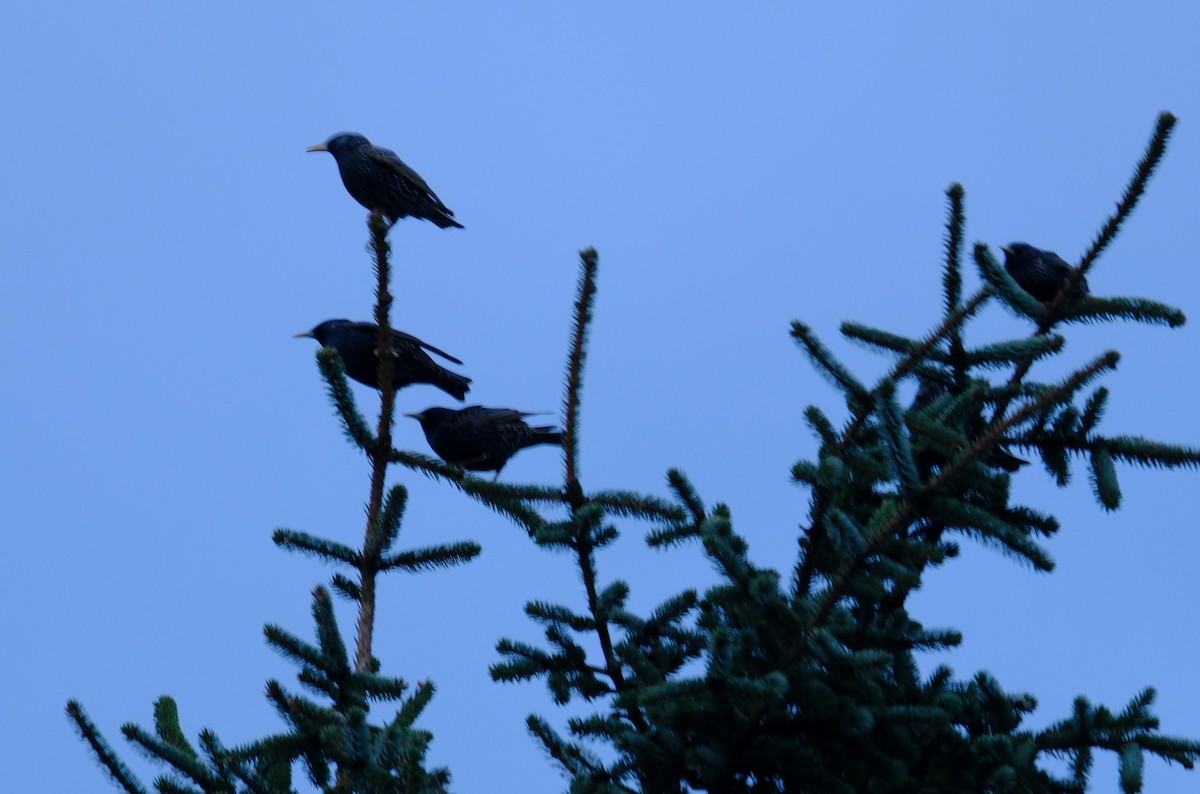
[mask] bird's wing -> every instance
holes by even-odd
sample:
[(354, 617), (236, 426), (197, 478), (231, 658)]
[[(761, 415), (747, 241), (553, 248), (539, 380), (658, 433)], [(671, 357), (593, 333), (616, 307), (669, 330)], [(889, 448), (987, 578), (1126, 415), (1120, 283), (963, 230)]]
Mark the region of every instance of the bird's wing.
[(401, 331), (393, 330), (392, 335), (394, 340), (398, 339), (405, 340), (440, 356), (456, 364), (463, 365), (462, 361), (440, 349), (427, 343), (416, 337)]
[(512, 409), (504, 408), (491, 408), (479, 407), (478, 410), (472, 411), (470, 416), (466, 417), (472, 424), (481, 425), (489, 425), (502, 424), (515, 421), (519, 421), (531, 414)]
[[(1055, 276), (1057, 281), (1060, 285), (1073, 275), (1076, 269), (1056, 254), (1047, 251), (1043, 257), (1043, 261)], [(1090, 289), (1085, 275), (1077, 283), (1074, 293), (1074, 297), (1086, 296)]]
[(445, 212), (449, 215), (453, 215), (420, 175), (400, 159), (394, 151), (382, 147), (372, 146), (367, 153), (369, 158), (394, 172), (410, 182), (420, 190), (426, 193), (439, 209)]
[(1043, 261), (1048, 268), (1057, 276), (1064, 278), (1069, 277), (1075, 269), (1059, 256), (1051, 252), (1043, 252)]

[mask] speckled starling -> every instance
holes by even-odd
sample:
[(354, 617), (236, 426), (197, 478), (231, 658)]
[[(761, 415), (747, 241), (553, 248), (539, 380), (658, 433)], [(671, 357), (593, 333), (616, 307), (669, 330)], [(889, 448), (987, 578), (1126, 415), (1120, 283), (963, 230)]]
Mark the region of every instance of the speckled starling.
[(342, 133), (332, 137), (326, 143), (308, 147), (307, 152), (327, 151), (332, 154), (337, 163), (343, 183), (352, 197), (369, 210), (381, 212), (393, 224), (400, 218), (411, 216), (431, 221), (441, 228), (464, 228), (453, 218), (453, 214), (420, 176), (391, 150), (373, 145), (364, 136), (354, 133)]
[(532, 414), (511, 409), (470, 406), (460, 410), (433, 407), (417, 414), (407, 415), (419, 421), (433, 451), (446, 462), (474, 471), (495, 471), (497, 476), (510, 458), (521, 449), (540, 444), (562, 444), (562, 433), (551, 426), (531, 427), (523, 420)]
[[(460, 360), (409, 334), (392, 329), (393, 381), (397, 390), (415, 383), (432, 384), (461, 402), (469, 390), (470, 379), (446, 369), (434, 361), (426, 351), (434, 353), (456, 364), (462, 364)], [(297, 337), (314, 338), (323, 346), (335, 348), (342, 359), (346, 374), (351, 378), (373, 388), (379, 388), (377, 348), (377, 325), (340, 319), (326, 320), (309, 331), (296, 334)]]
[[(1020, 286), (1037, 300), (1046, 303), (1052, 301), (1069, 277), (1075, 272), (1074, 268), (1053, 252), (1044, 251), (1026, 243), (1013, 243), (1000, 249), (1005, 253), (1005, 266), (1007, 271)], [(1081, 278), (1077, 283), (1068, 297), (1072, 300), (1085, 297), (1090, 293), (1086, 278)]]

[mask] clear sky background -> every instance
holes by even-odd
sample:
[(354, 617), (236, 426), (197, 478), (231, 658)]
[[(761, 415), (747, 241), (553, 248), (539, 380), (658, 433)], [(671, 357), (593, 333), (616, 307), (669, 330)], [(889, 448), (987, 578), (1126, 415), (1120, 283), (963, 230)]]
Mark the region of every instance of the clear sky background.
[[(1200, 294), (1194, 234), (1200, 202), (1200, 11), (1191, 3), (1096, 3), (744, 4), (380, 3), (203, 4), (12, 2), (0, 9), (2, 335), (6, 345), (2, 416), (0, 762), (7, 791), (109, 791), (106, 780), (62, 713), (67, 697), (78, 697), (117, 747), (122, 722), (150, 723), (153, 698), (174, 694), (189, 734), (210, 726), (234, 744), (280, 727), (262, 694), (267, 677), (293, 684), (295, 669), (264, 645), (264, 621), (311, 638), (310, 593), (332, 570), (272, 546), (271, 530), (282, 525), (358, 544), (368, 483), (366, 459), (344, 440), (314, 363), (314, 343), (290, 338), (329, 317), (369, 318), (373, 288), (363, 211), (343, 190), (332, 158), (303, 151), (340, 130), (360, 131), (413, 164), (467, 226), (460, 232), (409, 220), (396, 227), (395, 324), (464, 359), (475, 403), (557, 412), (579, 248), (597, 245), (602, 260), (582, 425), (583, 484), (665, 494), (664, 471), (682, 466), (708, 501), (727, 501), (757, 563), (788, 569), (808, 495), (788, 482), (791, 463), (815, 450), (800, 413), (811, 402), (841, 417), (841, 399), (811, 368), (786, 331), (801, 317), (866, 377), (886, 362), (837, 339), (836, 326), (850, 318), (917, 335), (938, 316), (946, 186), (965, 185), (969, 241), (1027, 241), (1077, 260), (1118, 197), (1162, 109), (1181, 117), (1167, 157), (1131, 221), (1089, 278), (1096, 293), (1142, 295), (1174, 302), (1194, 319), (1181, 330), (1105, 326), (1071, 331), (1070, 363), (1114, 347), (1124, 353), (1104, 429), (1199, 445), (1196, 357)], [(1048, 544), (1059, 570), (1042, 576), (976, 545), (930, 577), (913, 605), (918, 620), (965, 631), (963, 647), (922, 661), (949, 664), (965, 679), (981, 668), (1041, 701), (1034, 726), (1065, 717), (1077, 693), (1119, 708), (1146, 684), (1158, 686), (1163, 729), (1171, 734), (1200, 737), (1197, 636), (1200, 473), (1121, 470), (1125, 507), (1112, 515), (1096, 507), (1083, 467), (1065, 491), (1034, 465), (1016, 475), (1016, 497), (1060, 516), (1065, 530)], [(522, 726), (531, 710), (563, 723), (540, 685), (495, 685), (486, 674), (499, 636), (541, 641), (521, 607), (530, 598), (582, 603), (571, 560), (535, 550), (520, 529), (442, 484), (397, 470), (412, 492), (401, 545), (474, 538), (485, 552), (464, 569), (382, 581), (376, 652), (388, 673), (439, 685), (422, 725), (435, 733), (430, 762), (450, 766), (457, 791), (562, 791), (563, 781)], [(636, 523), (599, 559), (602, 578), (626, 577), (639, 609), (714, 575), (696, 549), (650, 552)], [(561, 456), (543, 447), (522, 453), (503, 473), (506, 481), (556, 481)], [(1149, 762), (1148, 792), (1197, 791), (1200, 775)], [(971, 333), (974, 341), (1028, 333), (1022, 322), (993, 307)], [(429, 386), (400, 393), (404, 412), (451, 402)], [(1116, 792), (1115, 763), (1101, 757), (1093, 790)], [(426, 451), (418, 426), (399, 424), (398, 445)], [(364, 409), (378, 401), (357, 386)]]

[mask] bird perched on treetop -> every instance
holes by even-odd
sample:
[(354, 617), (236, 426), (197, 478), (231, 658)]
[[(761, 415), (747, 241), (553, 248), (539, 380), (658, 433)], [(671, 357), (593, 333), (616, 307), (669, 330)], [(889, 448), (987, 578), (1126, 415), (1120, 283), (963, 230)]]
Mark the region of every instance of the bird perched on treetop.
[(470, 406), (460, 410), (432, 407), (420, 413), (406, 415), (419, 421), (432, 450), (446, 462), (472, 471), (496, 471), (496, 478), (510, 458), (520, 449), (541, 444), (561, 444), (564, 436), (552, 426), (530, 427), (523, 419), (533, 414), (510, 409)]
[[(1000, 249), (1005, 253), (1005, 268), (1019, 286), (1039, 301), (1046, 303), (1051, 302), (1070, 276), (1077, 271), (1054, 252), (1044, 251), (1026, 243), (1013, 243)], [(1085, 298), (1089, 293), (1089, 287), (1085, 277), (1080, 278), (1068, 296), (1071, 300)]]
[[(463, 364), (460, 360), (412, 335), (392, 329), (391, 333), (392, 379), (397, 390), (415, 383), (424, 383), (434, 385), (461, 402), (469, 390), (470, 379), (446, 369), (437, 363), (427, 354), (426, 349), (456, 364)], [(299, 333), (295, 337), (314, 338), (323, 346), (336, 349), (342, 360), (347, 376), (373, 388), (379, 389), (377, 347), (377, 325), (334, 318), (321, 323), (310, 331)]]
[(401, 218), (409, 216), (429, 220), (441, 228), (464, 228), (453, 218), (453, 214), (420, 176), (391, 150), (373, 145), (364, 136), (354, 133), (339, 133), (324, 143), (307, 148), (308, 152), (328, 151), (335, 158), (345, 187), (352, 197), (370, 211), (379, 211), (393, 224)]

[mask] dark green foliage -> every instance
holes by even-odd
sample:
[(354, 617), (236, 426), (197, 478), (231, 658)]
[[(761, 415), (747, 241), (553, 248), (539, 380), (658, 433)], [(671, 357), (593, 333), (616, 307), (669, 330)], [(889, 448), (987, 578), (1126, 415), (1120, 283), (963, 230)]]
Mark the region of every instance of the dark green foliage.
[[(1043, 731), (1023, 727), (1037, 705), (1029, 695), (1009, 693), (986, 672), (960, 682), (944, 667), (923, 680), (917, 672), (916, 653), (953, 647), (962, 639), (956, 631), (925, 628), (907, 612), (906, 601), (927, 571), (954, 558), (964, 537), (978, 539), (1040, 571), (1054, 566), (1040, 541), (1060, 528), (1054, 517), (1011, 501), (1012, 448), (1037, 453), (1060, 486), (1068, 483), (1073, 460), (1086, 457), (1097, 499), (1106, 510), (1119, 505), (1116, 462), (1168, 467), (1200, 465), (1195, 449), (1097, 432), (1108, 390), (1083, 391), (1119, 363), (1115, 351), (1100, 354), (1057, 381), (1034, 380), (1032, 367), (1064, 352), (1062, 325), (1127, 320), (1174, 327), (1184, 320), (1180, 311), (1148, 300), (1113, 297), (1041, 303), (1018, 286), (982, 243), (974, 251), (985, 285), (964, 297), (964, 190), (951, 186), (942, 319), (922, 339), (846, 322), (843, 335), (897, 358), (887, 374), (871, 387), (849, 371), (806, 323), (793, 323), (792, 336), (844, 398), (852, 416), (841, 430), (814, 406), (804, 414), (818, 441), (816, 456), (793, 465), (792, 478), (811, 491), (812, 505), (791, 580), (751, 563), (727, 506), (708, 507), (680, 470), (669, 471), (668, 484), (680, 503), (675, 512), (650, 515), (649, 545), (666, 548), (697, 541), (723, 580), (704, 594), (681, 594), (645, 618), (627, 614), (624, 583), (599, 584), (596, 553), (616, 532), (601, 533), (605, 512), (581, 489), (565, 488), (571, 519), (543, 525), (534, 542), (574, 553), (584, 585), (585, 608), (531, 601), (526, 612), (546, 630), (547, 648), (503, 639), (492, 675), (503, 682), (542, 677), (559, 703), (575, 696), (605, 704), (596, 714), (567, 720), (568, 737), (533, 715), (527, 727), (570, 778), (572, 792), (742, 792), (1064, 792), (1081, 790), (1095, 749), (1117, 752), (1123, 790), (1138, 790), (1146, 752), (1190, 767), (1200, 755), (1200, 743), (1161, 736), (1142, 695), (1118, 716), (1080, 700), (1075, 717)], [(982, 308), (996, 299), (1034, 325), (1029, 336), (967, 345), (962, 329)], [(1048, 755), (1065, 756), (1074, 771), (1065, 779), (1048, 772), (1040, 761)], [(1132, 186), (1102, 240), (1109, 241), (1141, 190)], [(1144, 181), (1164, 149), (1154, 142), (1134, 179)], [(594, 656), (583, 651), (589, 633), (601, 650)], [(594, 292), (594, 261), (586, 278)], [(1102, 245), (1083, 264), (1092, 265)]]
[[(542, 679), (556, 702), (588, 704), (558, 730), (545, 717), (530, 715), (525, 726), (569, 779), (569, 792), (681, 794), (686, 791), (795, 793), (992, 792), (1063, 794), (1086, 789), (1096, 750), (1116, 754), (1122, 791), (1140, 791), (1146, 754), (1190, 768), (1200, 757), (1200, 742), (1164, 736), (1150, 711), (1154, 692), (1146, 688), (1118, 713), (1078, 697), (1068, 717), (1040, 731), (1025, 724), (1038, 705), (1029, 694), (1010, 692), (985, 671), (960, 680), (947, 666), (921, 676), (918, 653), (951, 649), (963, 639), (954, 629), (925, 627), (908, 609), (908, 599), (930, 571), (955, 559), (963, 542), (979, 541), (1042, 573), (1055, 565), (1041, 542), (1061, 529), (1053, 515), (1012, 501), (1012, 477), (1039, 475), (1009, 451), (1037, 458), (1060, 487), (1070, 483), (1073, 464), (1084, 458), (1098, 504), (1111, 511), (1121, 503), (1117, 464), (1198, 468), (1200, 450), (1099, 430), (1109, 392), (1095, 383), (1118, 365), (1115, 350), (1081, 358), (1056, 380), (1034, 377), (1034, 368), (1065, 352), (1064, 331), (1071, 323), (1131, 321), (1174, 328), (1185, 319), (1179, 310), (1149, 300), (1117, 296), (1064, 299), (1076, 286), (1066, 281), (1045, 304), (1017, 285), (984, 243), (972, 248), (983, 285), (968, 293), (964, 271), (965, 190), (950, 187), (941, 315), (920, 338), (847, 322), (841, 334), (895, 360), (873, 384), (851, 372), (809, 326), (796, 321), (791, 335), (843, 398), (850, 415), (840, 426), (814, 405), (803, 412), (816, 440), (815, 454), (792, 465), (791, 477), (811, 495), (795, 562), (785, 574), (753, 563), (728, 506), (704, 500), (681, 469), (666, 473), (672, 500), (623, 491), (587, 491), (578, 468), (581, 399), (588, 332), (597, 290), (598, 256), (592, 248), (583, 252), (566, 369), (563, 482), (558, 486), (489, 482), (431, 458), (391, 447), (392, 390), (384, 389), (375, 430), (357, 413), (337, 356), (317, 355), (345, 431), (373, 465), (367, 527), (361, 549), (296, 531), (276, 530), (276, 543), (343, 567), (331, 586), (359, 608), (359, 634), (353, 654), (341, 637), (326, 590), (314, 592), (315, 645), (268, 625), (267, 642), (298, 664), (301, 684), (319, 698), (301, 697), (270, 681), (266, 694), (285, 722), (285, 732), (229, 750), (206, 730), (195, 748), (184, 738), (172, 700), (156, 705), (154, 734), (126, 725), (125, 736), (172, 771), (155, 783), (160, 791), (284, 792), (298, 768), (323, 792), (443, 791), (449, 773), (423, 766), (430, 735), (414, 726), (434, 689), (383, 676), (371, 650), (376, 574), (395, 569), (414, 571), (466, 562), (480, 551), (468, 541), (414, 550), (394, 550), (406, 497), (404, 486), (385, 487), (383, 471), (392, 462), (446, 483), (516, 522), (536, 545), (572, 561), (582, 586), (578, 604), (553, 603), (533, 594), (524, 611), (544, 632), (544, 643), (500, 639), (491, 677), (504, 683)], [(629, 584), (600, 576), (601, 552), (620, 538), (615, 518), (646, 521), (646, 543), (665, 554), (697, 549), (712, 563), (719, 580), (704, 593), (684, 589), (645, 614), (634, 613)], [(1128, 216), (1162, 154), (1174, 119), (1165, 113), (1119, 205), (1071, 276), (1082, 281)], [(1027, 336), (968, 343), (964, 330), (979, 313), (996, 301), (1032, 325)], [(77, 705), (67, 710), (111, 777), (128, 792), (143, 792)], [(378, 277), (376, 325), (388, 327), (386, 224), (375, 216), (370, 223)], [(371, 704), (400, 700), (399, 713), (384, 725), (367, 722)], [(1050, 757), (1066, 761), (1066, 774), (1047, 771)], [(383, 356), (378, 381), (390, 383)]]
[[(375, 604), (375, 581), (378, 573), (399, 570), (415, 572), (465, 563), (481, 553), (478, 543), (465, 541), (409, 550), (395, 550), (408, 493), (401, 484), (385, 488), (385, 469), (393, 460), (390, 437), (395, 386), (381, 389), (381, 414), (373, 432), (358, 411), (346, 382), (341, 358), (333, 349), (323, 348), (317, 354), (318, 364), (349, 439), (365, 453), (372, 465), (372, 484), (362, 548), (356, 549), (337, 541), (287, 529), (277, 529), (273, 537), (280, 547), (301, 552), (349, 570), (332, 576), (332, 588), (357, 606), (359, 634), (352, 654), (338, 627), (329, 593), (321, 587), (314, 591), (313, 612), (318, 642), (309, 644), (276, 625), (265, 626), (266, 642), (298, 665), (300, 685), (319, 696), (316, 700), (290, 692), (277, 682), (268, 682), (266, 695), (287, 726), (283, 733), (227, 749), (212, 731), (201, 731), (198, 750), (188, 743), (180, 724), (174, 699), (163, 697), (155, 705), (153, 734), (131, 723), (121, 728), (126, 739), (172, 771), (153, 783), (158, 792), (202, 792), (206, 794), (279, 794), (293, 791), (292, 775), (301, 768), (311, 784), (326, 792), (414, 793), (447, 791), (449, 771), (424, 767), (431, 735), (413, 726), (434, 693), (432, 684), (422, 682), (413, 692), (403, 680), (379, 675), (380, 664), (371, 654)], [(121, 763), (77, 702), (68, 703), (68, 714), (115, 782), (128, 793), (146, 790)], [(374, 214), (369, 221), (377, 278), (376, 325), (387, 330), (390, 301), (387, 224)], [(383, 725), (368, 722), (370, 706), (399, 701), (399, 711)], [(378, 382), (391, 384), (392, 355), (379, 355)], [(386, 330), (377, 334), (377, 350), (386, 351), (393, 342)]]

